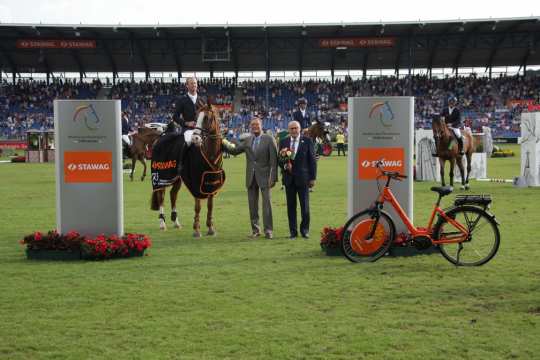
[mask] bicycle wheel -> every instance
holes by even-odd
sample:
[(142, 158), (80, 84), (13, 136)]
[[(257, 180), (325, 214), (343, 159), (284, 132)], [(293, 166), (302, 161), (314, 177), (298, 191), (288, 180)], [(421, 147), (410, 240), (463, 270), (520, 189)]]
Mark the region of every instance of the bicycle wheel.
[(374, 210), (367, 209), (350, 218), (344, 227), (342, 238), (342, 249), (345, 256), (352, 262), (371, 262), (375, 261), (387, 253), (394, 239), (395, 233), (395, 226), (391, 217), (384, 211), (378, 212)]
[[(456, 265), (469, 266), (477, 266), (485, 264), (494, 257), (498, 250), (500, 242), (500, 234), (497, 224), (491, 215), (484, 210), (478, 207), (465, 205), (457, 207), (449, 211), (447, 215), (468, 229), (469, 235), (463, 242), (447, 244), (439, 244), (439, 248), (441, 253), (447, 260)], [(438, 240), (457, 236), (459, 233), (458, 229), (441, 217), (436, 225), (434, 232), (434, 238)]]

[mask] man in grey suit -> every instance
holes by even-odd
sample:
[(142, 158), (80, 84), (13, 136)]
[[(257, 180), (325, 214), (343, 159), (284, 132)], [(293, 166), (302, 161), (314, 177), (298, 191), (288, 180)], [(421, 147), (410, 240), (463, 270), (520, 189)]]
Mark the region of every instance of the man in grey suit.
[(250, 124), (251, 134), (241, 142), (236, 144), (236, 148), (228, 148), (228, 152), (235, 155), (245, 152), (246, 156), (246, 186), (248, 194), (249, 209), (252, 232), (251, 238), (255, 238), (261, 235), (259, 223), (259, 190), (262, 196), (262, 206), (264, 230), (265, 237), (268, 239), (273, 239), (273, 224), (270, 189), (274, 186), (277, 181), (277, 146), (274, 138), (269, 135), (262, 133), (262, 124), (260, 119), (254, 117)]

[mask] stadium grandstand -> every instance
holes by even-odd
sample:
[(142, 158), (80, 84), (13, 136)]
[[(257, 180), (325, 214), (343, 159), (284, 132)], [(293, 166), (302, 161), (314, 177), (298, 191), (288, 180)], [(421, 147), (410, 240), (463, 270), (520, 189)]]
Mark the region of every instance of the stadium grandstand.
[(237, 134), (244, 130), (249, 119), (255, 114), (262, 116), (264, 128), (275, 131), (285, 128), (300, 98), (305, 98), (314, 119), (341, 125), (347, 120), (347, 98), (351, 96), (396, 95), (415, 96), (416, 128), (430, 128), (432, 116), (440, 112), (449, 96), (457, 96), (465, 123), (475, 129), (490, 126), (496, 138), (516, 139), (519, 135), (520, 113), (540, 103), (540, 17), (524, 18), (444, 21), (433, 22), (343, 23), (335, 24), (160, 26), (0, 24), (0, 138), (23, 138), (29, 129), (47, 129), (52, 127), (53, 99), (102, 98), (119, 99), (134, 127), (149, 122), (169, 122), (174, 109), (175, 100), (186, 91), (183, 84), (187, 77), (196, 76), (199, 80), (200, 92), (221, 108), (224, 123), (230, 131)]

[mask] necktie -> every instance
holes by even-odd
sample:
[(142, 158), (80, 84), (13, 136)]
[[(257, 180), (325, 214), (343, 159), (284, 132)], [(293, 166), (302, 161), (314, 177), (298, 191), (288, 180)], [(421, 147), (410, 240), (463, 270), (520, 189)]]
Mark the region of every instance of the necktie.
[(252, 148), (253, 151), (255, 151), (258, 145), (259, 137), (255, 137), (253, 141)]
[(296, 153), (297, 148), (296, 144), (296, 140), (297, 142), (296, 138), (293, 138), (292, 141), (292, 149), (293, 157)]

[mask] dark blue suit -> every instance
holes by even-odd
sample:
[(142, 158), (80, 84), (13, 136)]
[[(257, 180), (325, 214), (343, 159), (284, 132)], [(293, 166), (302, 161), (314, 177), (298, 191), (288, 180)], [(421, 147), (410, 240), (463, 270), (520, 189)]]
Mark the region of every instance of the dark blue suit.
[(307, 109), (306, 107), (305, 116), (306, 117), (303, 116), (300, 110), (295, 111), (293, 114), (293, 118), (294, 120), (299, 122), (300, 124), (301, 129), (309, 128), (311, 126), (311, 122), (309, 114)]
[[(300, 225), (300, 230), (301, 234), (307, 234), (309, 231), (310, 220), (309, 203), (309, 182), (316, 180), (316, 169), (315, 152), (313, 144), (310, 138), (300, 136), (296, 155), (292, 163), (292, 171), (283, 170), (283, 182), (286, 189), (287, 205), (289, 228), (291, 236), (297, 236), (297, 229), (296, 196), (299, 199), (302, 219)], [(291, 138), (287, 137), (280, 142), (280, 149), (287, 148), (291, 149)]]

